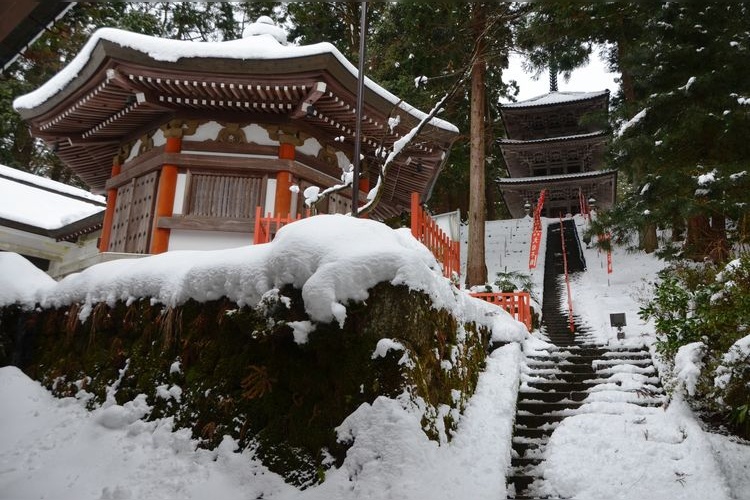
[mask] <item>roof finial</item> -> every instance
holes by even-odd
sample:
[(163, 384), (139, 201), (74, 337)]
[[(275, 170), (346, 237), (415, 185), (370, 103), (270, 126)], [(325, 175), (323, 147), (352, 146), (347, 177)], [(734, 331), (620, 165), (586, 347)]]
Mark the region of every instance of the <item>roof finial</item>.
[(558, 70), (559, 67), (556, 58), (551, 54), (549, 62), (549, 82), (550, 86), (549, 91), (552, 92), (558, 92), (558, 84), (557, 80)]

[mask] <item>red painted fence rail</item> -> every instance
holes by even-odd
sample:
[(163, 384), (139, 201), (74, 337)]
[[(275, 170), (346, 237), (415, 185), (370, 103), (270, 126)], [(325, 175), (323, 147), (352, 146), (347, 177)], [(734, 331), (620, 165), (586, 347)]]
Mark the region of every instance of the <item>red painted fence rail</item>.
[(471, 293), (472, 296), (502, 307), (518, 321), (524, 323), (529, 332), (532, 330), (532, 323), (530, 301), (530, 294), (527, 292), (514, 292), (510, 293), (496, 292), (481, 292), (479, 293)]
[(256, 206), (255, 224), (253, 240), (254, 244), (268, 243), (272, 240), (278, 230), (285, 225), (310, 216), (309, 210), (303, 215), (289, 215), (285, 217), (278, 216), (274, 217), (269, 213), (266, 217), (262, 217), (262, 208)]
[(452, 241), (425, 211), (420, 206), (418, 193), (412, 193), (411, 204), (411, 230), (414, 237), (421, 242), (432, 252), (435, 257), (443, 266), (443, 273), (445, 277), (452, 278), (453, 274), (460, 275), (460, 243), (457, 241)]

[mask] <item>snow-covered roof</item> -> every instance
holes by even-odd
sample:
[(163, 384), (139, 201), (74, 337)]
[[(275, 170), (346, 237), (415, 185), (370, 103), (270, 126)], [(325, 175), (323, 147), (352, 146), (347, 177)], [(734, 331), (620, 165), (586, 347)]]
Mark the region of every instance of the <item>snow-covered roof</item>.
[(514, 103), (503, 104), (502, 108), (521, 108), (542, 106), (562, 104), (604, 97), (609, 95), (609, 90), (592, 92), (572, 92), (558, 91), (552, 92)]
[(103, 211), (106, 199), (81, 189), (5, 166), (0, 164), (0, 218), (46, 230), (55, 230)]
[(599, 178), (605, 178), (617, 175), (617, 170), (600, 170), (598, 171), (584, 172), (556, 175), (508, 178), (497, 178), (496, 183), (503, 185), (516, 185), (571, 181), (576, 181)]
[[(358, 76), (358, 71), (334, 45), (326, 42), (304, 46), (282, 45), (276, 36), (262, 30), (250, 31), (258, 34), (237, 40), (218, 42), (199, 42), (165, 39), (112, 28), (103, 28), (96, 31), (74, 59), (63, 69), (38, 89), (15, 99), (13, 105), (16, 110), (30, 110), (38, 107), (60, 92), (80, 74), (91, 60), (95, 49), (101, 41), (108, 41), (120, 46), (141, 52), (156, 61), (175, 62), (185, 58), (201, 58), (234, 59), (247, 61), (302, 58), (327, 54), (333, 55), (345, 69), (354, 76)], [(368, 89), (419, 120), (423, 119), (426, 114), (401, 100), (368, 78), (365, 78), (365, 84)], [(434, 117), (430, 122), (433, 126), (458, 134), (458, 129), (448, 122)]]
[(595, 131), (595, 132), (565, 136), (544, 138), (540, 139), (526, 140), (509, 139), (503, 138), (497, 140), (502, 145), (521, 145), (547, 143), (567, 141), (586, 139), (608, 136), (605, 130)]

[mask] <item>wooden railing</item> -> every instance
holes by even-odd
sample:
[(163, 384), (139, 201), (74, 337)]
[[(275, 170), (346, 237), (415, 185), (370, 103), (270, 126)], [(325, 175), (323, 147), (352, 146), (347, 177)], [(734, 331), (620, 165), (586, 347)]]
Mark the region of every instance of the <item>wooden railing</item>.
[(535, 208), (534, 209), (532, 234), (530, 246), (529, 259), (529, 269), (536, 269), (538, 257), (539, 256), (542, 232), (541, 214), (543, 207), (547, 190), (543, 189), (541, 192)]
[(568, 319), (570, 333), (575, 333), (573, 306), (567, 258), (567, 251), (565, 241), (563, 219), (564, 218), (560, 217), (560, 229), (562, 249), (563, 264), (565, 281), (567, 289)]
[(295, 214), (297, 215), (284, 217), (279, 216), (273, 217), (269, 212), (266, 217), (262, 217), (261, 207), (259, 205), (256, 209), (253, 243), (256, 244), (268, 243), (272, 240), (278, 230), (285, 225), (310, 216), (309, 210), (303, 215)]
[(527, 292), (514, 292), (510, 293), (496, 292), (481, 292), (479, 293), (471, 293), (472, 296), (486, 301), (501, 307), (514, 317), (518, 321), (524, 323), (528, 330), (532, 331), (532, 325), (530, 301), (530, 294)]
[(418, 193), (412, 193), (411, 204), (411, 230), (414, 237), (425, 245), (433, 254), (438, 261), (442, 264), (444, 277), (452, 278), (454, 273), (460, 275), (460, 242), (451, 240), (425, 211), (420, 206)]

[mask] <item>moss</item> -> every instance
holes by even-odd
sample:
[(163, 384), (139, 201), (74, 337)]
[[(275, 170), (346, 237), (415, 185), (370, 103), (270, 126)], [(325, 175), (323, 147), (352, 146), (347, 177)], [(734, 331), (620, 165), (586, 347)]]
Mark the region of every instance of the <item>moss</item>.
[[(77, 319), (79, 306), (22, 313), (6, 308), (0, 317), (0, 346), (6, 346), (11, 331), (33, 341), (24, 347), (22, 369), (61, 396), (74, 395), (81, 387), (94, 395), (94, 402), (103, 402), (108, 388), (123, 374), (115, 397), (121, 404), (143, 393), (153, 407), (150, 418), (174, 415), (176, 425), (189, 428), (205, 447), (216, 447), (226, 434), (234, 437), (243, 448), (252, 447), (268, 467), (302, 488), (325, 478), (324, 453), (342, 463), (347, 447), (337, 442), (334, 429), (361, 404), (370, 403), (380, 395), (394, 397), (406, 391), (427, 404), (425, 431), (434, 439), (445, 426), (449, 437), (457, 422), (437, 410), (442, 405), (461, 408), (473, 392), (487, 352), (489, 332), (472, 324), (459, 324), (447, 311), (435, 310), (426, 294), (383, 283), (374, 287), (365, 303), (347, 303), (347, 319), (342, 329), (337, 323), (317, 324), (306, 344), (296, 344), (288, 321), (308, 320), (300, 291), (288, 286), (279, 291), (280, 298), (266, 300), (258, 308), (240, 307), (225, 299), (201, 303), (193, 301), (169, 309), (145, 299), (128, 304), (97, 305), (83, 324)], [(378, 340), (385, 337), (396, 339), (406, 347), (407, 353), (393, 351), (381, 358), (371, 359)], [(181, 401), (157, 398), (156, 387), (163, 384), (181, 386)], [(169, 373), (174, 360), (180, 360), (181, 372)]]

